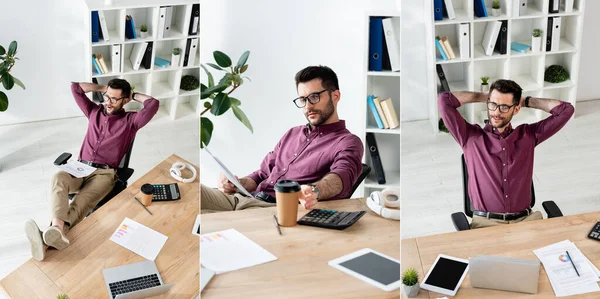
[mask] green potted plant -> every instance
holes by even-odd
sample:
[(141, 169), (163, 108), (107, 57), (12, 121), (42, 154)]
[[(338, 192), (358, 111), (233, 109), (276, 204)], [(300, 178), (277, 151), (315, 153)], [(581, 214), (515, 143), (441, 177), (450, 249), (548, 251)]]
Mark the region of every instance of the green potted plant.
[(544, 77), (544, 81), (552, 83), (560, 83), (569, 80), (570, 76), (569, 73), (563, 66), (559, 65), (551, 65), (545, 70)]
[(483, 76), (480, 78), (482, 82), (481, 85), (481, 92), (489, 92), (489, 85), (488, 83), (489, 77), (485, 76)]
[(183, 75), (181, 79), (180, 85), (180, 89), (187, 91), (192, 91), (198, 88), (199, 86), (199, 81), (195, 76), (189, 75)]
[(418, 281), (419, 276), (417, 271), (413, 268), (409, 268), (403, 272), (401, 279), (402, 279), (402, 288), (405, 295), (410, 298), (417, 296), (419, 292), (420, 288)]
[(531, 43), (532, 52), (539, 52), (541, 47), (541, 41), (542, 37), (541, 37), (543, 32), (541, 29), (537, 28), (536, 28), (532, 30), (532, 45)]
[(205, 109), (201, 112), (200, 127), (200, 147), (202, 148), (210, 143), (213, 132), (214, 126), (211, 120), (207, 117), (202, 115), (210, 111), (215, 116), (222, 115), (230, 109), (238, 120), (253, 133), (253, 128), (249, 120), (245, 114), (241, 109), (241, 101), (229, 96), (244, 83), (244, 79), (250, 79), (242, 74), (248, 70), (247, 61), (250, 55), (249, 51), (244, 52), (240, 57), (236, 65), (234, 65), (228, 55), (220, 51), (214, 51), (213, 56), (216, 64), (210, 63), (205, 64), (219, 71), (225, 72), (222, 78), (216, 83), (213, 77), (204, 64), (200, 64), (207, 76), (207, 85), (200, 83), (201, 93), (201, 100), (206, 100), (203, 104)]
[[(15, 56), (17, 52), (17, 41), (13, 41), (9, 44), (8, 51), (2, 46), (0, 44), (0, 82), (2, 82), (2, 85), (5, 90), (11, 90), (15, 84), (19, 86), (23, 89), (25, 89), (25, 87), (21, 81), (10, 74), (10, 72), (15, 63), (19, 59)], [(3, 112), (7, 110), (9, 104), (8, 97), (3, 91), (0, 91), (0, 112)]]
[(178, 67), (180, 63), (181, 59), (181, 48), (174, 48), (172, 51), (171, 62), (171, 66), (174, 67)]
[(496, 17), (501, 15), (501, 11), (500, 2), (498, 0), (494, 0), (492, 3), (492, 16), (496, 16)]
[(148, 36), (148, 28), (146, 24), (142, 24), (140, 28), (140, 37), (143, 38), (147, 38)]

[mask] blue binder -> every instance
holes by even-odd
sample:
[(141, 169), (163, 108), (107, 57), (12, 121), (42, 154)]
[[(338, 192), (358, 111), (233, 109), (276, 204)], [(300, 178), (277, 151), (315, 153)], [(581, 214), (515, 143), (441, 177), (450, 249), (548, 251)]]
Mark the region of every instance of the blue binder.
[(99, 28), (100, 30), (99, 23), (99, 16), (97, 11), (92, 11), (91, 14), (91, 21), (92, 33), (91, 31), (92, 37), (92, 42), (98, 42), (99, 40)]
[(133, 25), (133, 20), (129, 14), (126, 18), (125, 31), (126, 37), (129, 39), (134, 39), (135, 37), (135, 28)]
[(488, 17), (487, 11), (484, 0), (474, 0), (474, 11), (476, 16), (479, 17)]
[(369, 71), (383, 71), (383, 31), (382, 18), (373, 17), (370, 18), (369, 33)]
[(133, 17), (130, 16), (130, 21), (133, 34), (133, 37), (134, 39), (138, 37), (137, 36), (135, 28), (134, 21)]
[(371, 110), (376, 122), (379, 129), (384, 129), (384, 125), (382, 121), (375, 105), (374, 101), (373, 101), (375, 97), (374, 95), (370, 95), (367, 99), (370, 110)]
[(448, 60), (448, 57), (446, 55), (440, 42), (441, 41), (436, 38), (435, 41), (436, 45), (438, 49), (441, 54), (443, 60)]
[(434, 0), (434, 20), (443, 20), (443, 0)]

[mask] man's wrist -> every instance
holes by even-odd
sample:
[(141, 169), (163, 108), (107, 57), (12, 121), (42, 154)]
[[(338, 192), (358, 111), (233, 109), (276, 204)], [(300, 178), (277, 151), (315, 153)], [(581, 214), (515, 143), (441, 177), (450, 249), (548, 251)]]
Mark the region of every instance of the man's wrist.
[(529, 96), (525, 97), (524, 103), (524, 107), (529, 107), (529, 101), (531, 97), (532, 96)]
[(320, 197), (320, 190), (316, 184), (310, 184), (308, 185), (312, 187), (312, 192), (316, 194), (316, 199), (318, 200)]

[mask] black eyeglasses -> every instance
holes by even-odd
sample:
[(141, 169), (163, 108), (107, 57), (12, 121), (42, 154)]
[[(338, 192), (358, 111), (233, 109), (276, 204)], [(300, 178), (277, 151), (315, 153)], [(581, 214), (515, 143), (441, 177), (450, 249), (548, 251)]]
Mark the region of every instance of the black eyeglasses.
[(315, 92), (310, 94), (306, 97), (299, 97), (293, 100), (294, 104), (299, 108), (302, 108), (306, 106), (307, 101), (311, 103), (312, 104), (316, 104), (320, 102), (320, 94), (326, 91), (332, 91), (332, 89), (325, 89), (319, 92)]
[(505, 113), (509, 111), (510, 109), (511, 108), (518, 105), (519, 104), (507, 105), (503, 104), (499, 105), (497, 103), (488, 101), (487, 104), (487, 106), (488, 110), (493, 111), (494, 111), (497, 109), (499, 109), (501, 113)]
[(117, 98), (119, 99), (111, 98), (105, 93), (103, 93), (103, 98), (105, 102), (111, 102), (109, 103), (114, 104), (123, 99), (127, 98), (128, 97)]

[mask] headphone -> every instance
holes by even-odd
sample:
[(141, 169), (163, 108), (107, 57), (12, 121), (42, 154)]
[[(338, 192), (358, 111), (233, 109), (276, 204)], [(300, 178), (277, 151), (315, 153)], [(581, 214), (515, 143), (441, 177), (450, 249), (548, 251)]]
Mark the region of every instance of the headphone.
[(398, 189), (385, 188), (385, 190), (372, 192), (366, 199), (367, 206), (374, 212), (379, 215), (385, 218), (396, 220), (400, 220), (400, 193)]
[[(189, 183), (193, 182), (196, 178), (197, 174), (195, 167), (189, 164), (181, 162), (175, 162), (170, 169), (170, 173), (173, 178), (184, 183)], [(191, 178), (182, 178), (181, 175), (181, 171), (185, 169), (187, 169), (186, 168), (192, 171), (193, 174)]]

